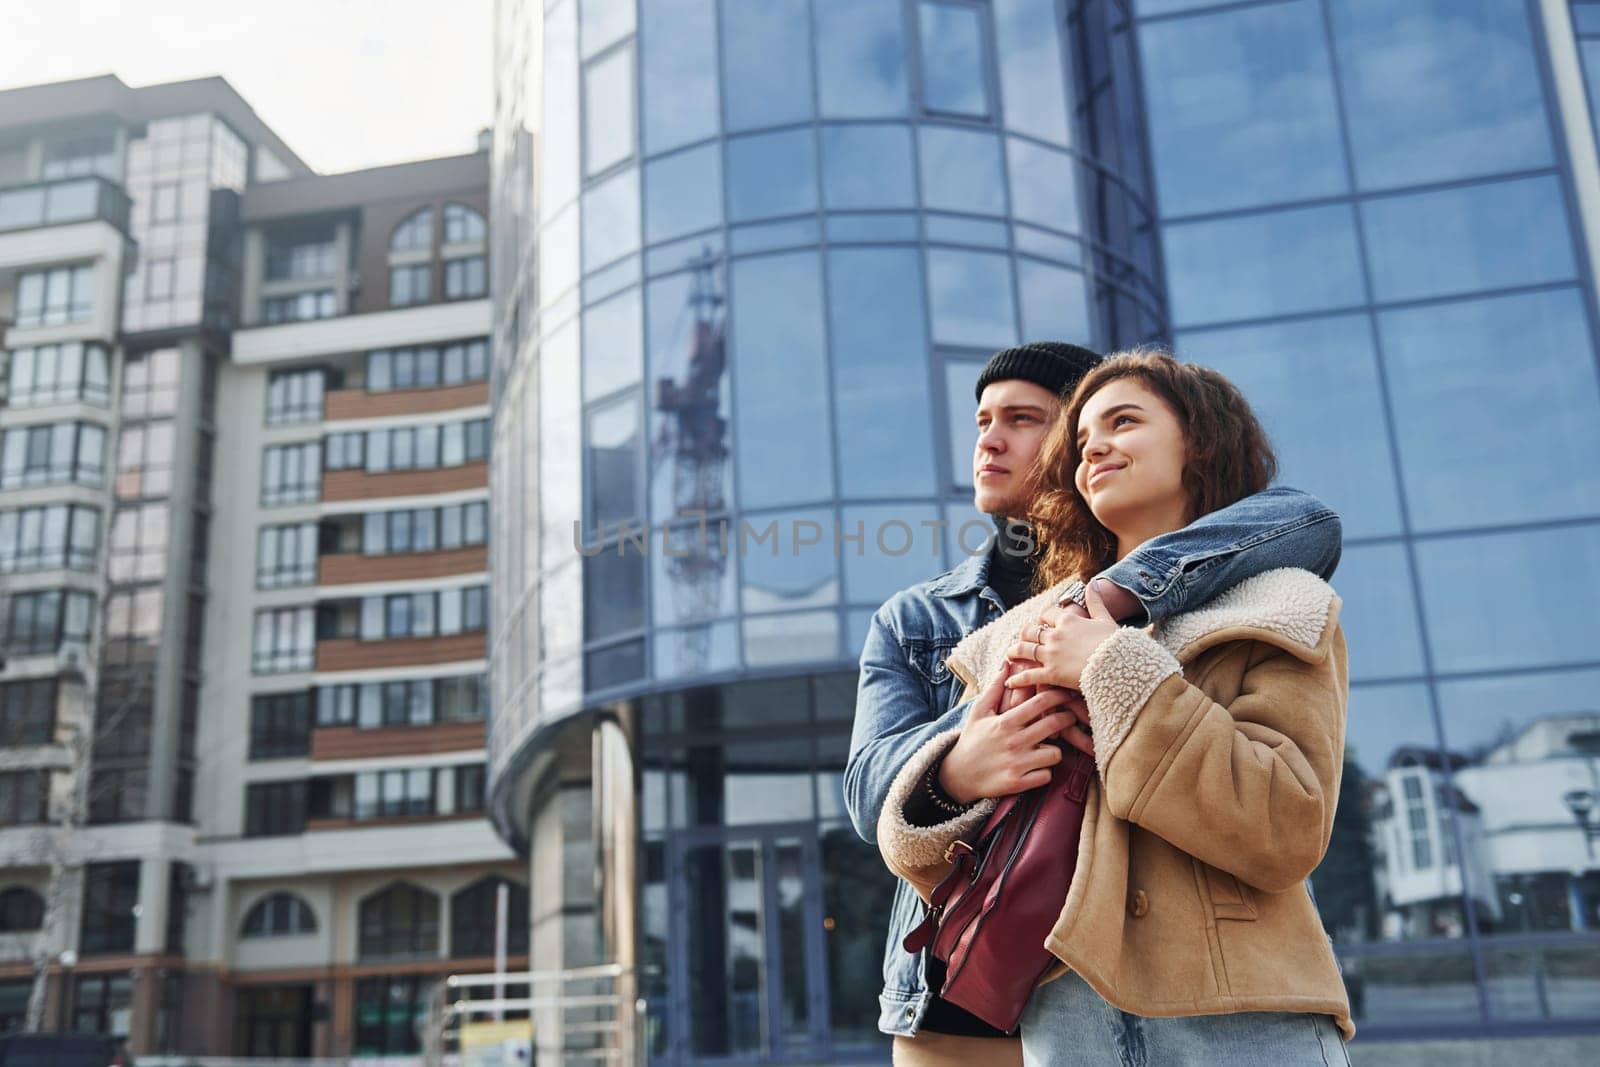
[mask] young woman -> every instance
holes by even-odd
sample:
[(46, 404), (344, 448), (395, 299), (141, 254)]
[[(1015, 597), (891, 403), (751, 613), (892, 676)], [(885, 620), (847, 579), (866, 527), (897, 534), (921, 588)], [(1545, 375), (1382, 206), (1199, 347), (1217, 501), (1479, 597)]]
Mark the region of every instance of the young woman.
[(1109, 358), (1084, 378), (1041, 455), (1042, 492), (1032, 518), (1043, 549), (1038, 582), (1045, 590), (959, 643), (948, 664), (978, 698), (962, 727), (934, 737), (901, 769), (881, 816), (877, 839), (889, 865), (927, 897), (949, 868), (943, 854), (953, 839), (973, 839), (995, 802), (951, 790), (940, 765), (963, 731), (983, 730), (998, 715), (1031, 713), (1014, 698), (1044, 684), (1082, 690), (1088, 722), (1056, 712), (1023, 735), (1041, 746), (1040, 767), (1018, 783), (1023, 790), (1048, 780), (1063, 738), (1093, 750), (1100, 780), (1089, 796), (1077, 867), (1046, 946), (1058, 960), (1031, 997), (1020, 1024), (1025, 1064), (1196, 1063), (1347, 1064), (1343, 1042), (1355, 1033), (1339, 970), (1305, 883), (1327, 848), (1339, 789), (1348, 688), (1339, 599), (1325, 582), (1305, 570), (1281, 569), (1247, 579), (1212, 602), (1146, 630), (1116, 625), (1094, 591), (1079, 583), (1150, 539), (1266, 487), (1276, 465), (1264, 433), (1238, 390), (1214, 371), (1140, 351)]

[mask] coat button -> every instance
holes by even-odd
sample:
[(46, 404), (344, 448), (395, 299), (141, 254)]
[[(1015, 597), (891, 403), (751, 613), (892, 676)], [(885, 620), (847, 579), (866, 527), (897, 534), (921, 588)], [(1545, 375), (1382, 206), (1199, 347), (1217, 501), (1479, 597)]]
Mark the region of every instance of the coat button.
[(1136, 890), (1129, 896), (1128, 905), (1128, 911), (1134, 918), (1143, 918), (1149, 910), (1149, 899), (1147, 893), (1143, 890)]

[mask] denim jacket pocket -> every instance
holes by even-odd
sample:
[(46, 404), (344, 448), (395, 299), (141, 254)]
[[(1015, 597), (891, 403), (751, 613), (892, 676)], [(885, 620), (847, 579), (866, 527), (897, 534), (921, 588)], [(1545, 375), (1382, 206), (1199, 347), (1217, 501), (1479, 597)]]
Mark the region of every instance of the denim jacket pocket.
[(948, 659), (956, 644), (953, 640), (918, 640), (906, 641), (905, 651), (911, 667), (927, 688), (931, 707), (947, 710), (954, 705), (961, 686), (959, 680), (950, 669)]

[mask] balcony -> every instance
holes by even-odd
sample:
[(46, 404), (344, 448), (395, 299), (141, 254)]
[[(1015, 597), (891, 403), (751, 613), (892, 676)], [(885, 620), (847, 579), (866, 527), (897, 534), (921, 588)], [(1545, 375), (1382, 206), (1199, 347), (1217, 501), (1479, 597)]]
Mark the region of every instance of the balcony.
[(488, 560), (487, 546), (478, 545), (446, 550), (380, 555), (368, 555), (361, 553), (342, 553), (323, 555), (318, 562), (317, 584), (324, 586), (425, 579), (486, 572)]
[(489, 397), (487, 381), (480, 381), (445, 387), (373, 392), (358, 388), (331, 391), (325, 394), (323, 416), (326, 421), (334, 421), (431, 413), (487, 405)]
[(91, 176), (0, 189), (0, 233), (97, 220), (105, 221), (124, 234), (128, 233), (130, 200), (121, 187), (103, 178)]
[(408, 346), (444, 343), (466, 337), (489, 335), (493, 323), (489, 300), (473, 299), (251, 327), (235, 330), (233, 342), (233, 362), (244, 365), (319, 358), (339, 354)]
[(358, 469), (327, 471), (322, 475), (321, 498), (323, 502), (334, 502), (437, 494), (483, 488), (488, 485), (488, 462), (480, 460), (453, 467), (371, 473)]
[(378, 640), (363, 640), (359, 638), (331, 638), (317, 641), (315, 655), (315, 671), (323, 672), (409, 667), (480, 660), (486, 657), (486, 635), (482, 630), (446, 636), (393, 638)]
[(352, 726), (320, 727), (312, 731), (311, 756), (312, 760), (337, 760), (411, 756), (463, 751), (480, 751), (484, 746), (486, 735), (484, 721), (450, 722), (419, 726), (398, 726), (371, 728)]

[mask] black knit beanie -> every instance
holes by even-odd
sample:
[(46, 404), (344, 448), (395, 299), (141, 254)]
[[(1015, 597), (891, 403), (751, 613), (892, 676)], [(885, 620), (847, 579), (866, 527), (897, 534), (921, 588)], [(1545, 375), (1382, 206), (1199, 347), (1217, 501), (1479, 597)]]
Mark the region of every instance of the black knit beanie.
[(1067, 395), (1089, 370), (1101, 361), (1102, 357), (1090, 349), (1069, 343), (1050, 341), (1035, 341), (996, 352), (984, 367), (977, 380), (975, 399), (981, 400), (983, 389), (992, 382), (1011, 379), (1025, 380), (1041, 386), (1059, 395)]

